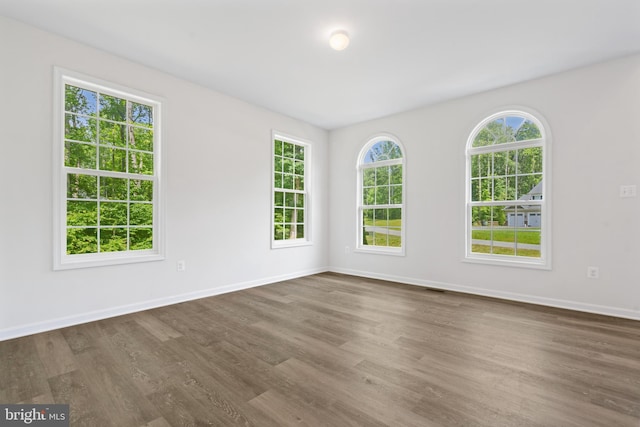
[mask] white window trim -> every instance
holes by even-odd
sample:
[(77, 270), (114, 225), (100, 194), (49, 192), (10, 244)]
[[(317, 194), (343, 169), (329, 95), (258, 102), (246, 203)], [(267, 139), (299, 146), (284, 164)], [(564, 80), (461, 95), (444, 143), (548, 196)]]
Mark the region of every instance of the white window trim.
[[(270, 234), (271, 238), (271, 249), (276, 249), (306, 246), (312, 245), (311, 220), (311, 216), (312, 199), (311, 195), (312, 183), (311, 173), (312, 145), (310, 141), (281, 132), (276, 130), (272, 130), (271, 135), (270, 149), (271, 157), (270, 179), (271, 185), (271, 204), (270, 208), (271, 228)], [(276, 240), (274, 235), (275, 223), (274, 213), (275, 209), (275, 191), (283, 189), (276, 189), (274, 179), (275, 160), (274, 141), (277, 139), (303, 146), (305, 150), (304, 166), (305, 170), (304, 181), (304, 195), (305, 199), (304, 206), (305, 211), (304, 234), (303, 238), (280, 240)]]
[[(384, 255), (405, 256), (406, 252), (407, 205), (406, 198), (406, 189), (407, 185), (406, 180), (406, 149), (397, 137), (388, 133), (378, 133), (374, 136), (369, 138), (360, 151), (357, 158), (356, 169), (357, 180), (356, 181), (357, 188), (356, 193), (356, 222), (357, 226), (356, 241), (354, 252), (363, 253)], [(401, 247), (391, 247), (367, 245), (362, 245), (363, 237), (362, 211), (364, 207), (362, 203), (363, 179), (363, 169), (370, 167), (389, 165), (390, 164), (402, 164), (402, 202), (401, 206), (402, 212)], [(402, 149), (403, 157), (399, 163), (396, 159), (389, 161), (384, 161), (371, 163), (371, 166), (363, 167), (363, 161), (364, 157), (372, 146), (381, 141), (392, 141)]]
[[(165, 259), (164, 212), (164, 178), (165, 162), (162, 153), (165, 143), (162, 138), (163, 130), (163, 110), (164, 100), (160, 97), (59, 67), (54, 67), (53, 122), (53, 231), (53, 270), (61, 270), (134, 263), (161, 260)], [(64, 166), (64, 131), (63, 121), (66, 83), (112, 95), (126, 98), (153, 106), (154, 110), (154, 153), (153, 231), (153, 248), (149, 250), (67, 255), (66, 248), (66, 173), (74, 170)], [(129, 174), (115, 175), (106, 171), (101, 171), (100, 175), (125, 177)]]
[[(541, 114), (528, 108), (520, 107), (501, 109), (497, 112), (486, 117), (475, 126), (469, 135), (465, 148), (465, 172), (464, 229), (464, 262), (482, 264), (534, 269), (551, 270), (552, 266), (551, 240), (552, 236), (551, 193), (552, 184), (551, 163), (551, 134), (547, 123)], [(516, 115), (525, 117), (537, 125), (543, 136), (538, 140), (532, 140), (507, 144), (509, 148), (525, 148), (535, 146), (543, 146), (543, 200), (528, 201), (527, 204), (541, 205), (541, 258), (532, 258), (490, 254), (471, 253), (471, 231), (470, 224), (471, 208), (474, 204), (471, 200), (471, 154), (478, 154), (497, 151), (501, 151), (491, 146), (472, 148), (474, 138), (486, 125), (496, 119), (508, 115)], [(505, 202), (491, 202), (493, 204), (503, 206)]]

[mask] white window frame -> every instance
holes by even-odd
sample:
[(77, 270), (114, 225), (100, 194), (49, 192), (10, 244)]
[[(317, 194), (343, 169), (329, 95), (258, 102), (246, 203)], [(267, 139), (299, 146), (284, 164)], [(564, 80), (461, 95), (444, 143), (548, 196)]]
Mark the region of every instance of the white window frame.
[[(162, 153), (163, 99), (157, 96), (99, 79), (80, 73), (54, 66), (53, 123), (53, 243), (53, 270), (61, 270), (163, 260), (165, 256), (163, 177), (165, 168)], [(153, 138), (154, 174), (146, 176), (153, 182), (153, 249), (68, 255), (66, 249), (67, 241), (67, 215), (66, 208), (67, 186), (67, 174), (77, 172), (87, 175), (139, 179), (139, 174), (95, 170), (77, 169), (65, 166), (64, 162), (65, 148), (65, 84), (80, 87), (152, 106), (154, 110)]]
[[(311, 172), (312, 146), (311, 142), (276, 130), (272, 130), (270, 146), (271, 160), (270, 176), (271, 188), (271, 207), (270, 211), (271, 223), (271, 248), (276, 249), (296, 247), (312, 245), (311, 220), (311, 208), (312, 202), (311, 193), (312, 185)], [(288, 190), (281, 188), (276, 188), (274, 176), (275, 168), (275, 151), (274, 142), (279, 140), (303, 147), (305, 151), (304, 156), (304, 190)], [(275, 212), (276, 206), (275, 195), (276, 191), (285, 192), (292, 192), (303, 195), (304, 199), (304, 238), (277, 240), (275, 238)]]
[[(356, 237), (355, 252), (386, 255), (405, 256), (406, 248), (407, 211), (406, 206), (406, 151), (403, 145), (398, 138), (393, 135), (385, 133), (380, 133), (368, 139), (358, 155), (356, 168), (357, 172), (356, 215), (357, 232)], [(396, 204), (367, 206), (368, 209), (385, 208), (400, 208), (402, 212), (401, 247), (363, 245), (363, 211), (364, 207), (363, 202), (363, 178), (364, 170), (369, 168), (392, 165), (398, 165), (402, 165), (402, 203), (398, 205)], [(370, 163), (365, 163), (364, 160), (366, 155), (375, 144), (383, 141), (390, 141), (396, 144), (402, 152), (402, 158)]]
[[(465, 149), (465, 194), (464, 237), (465, 245), (464, 262), (514, 267), (550, 270), (552, 266), (551, 249), (552, 226), (551, 221), (551, 190), (552, 186), (551, 165), (551, 137), (548, 125), (539, 113), (520, 107), (508, 109), (503, 109), (487, 117), (478, 123), (469, 135)], [(473, 206), (504, 206), (506, 201), (484, 202), (472, 202), (471, 175), (471, 155), (514, 150), (520, 148), (537, 147), (542, 147), (542, 180), (543, 195), (542, 200), (528, 200), (526, 205), (539, 205), (541, 209), (540, 215), (541, 227), (541, 233), (540, 258), (492, 254), (475, 253), (471, 251), (472, 245), (471, 214)], [(521, 116), (533, 122), (539, 129), (542, 137), (538, 139), (500, 144), (480, 147), (473, 147), (473, 143), (478, 133), (488, 124), (499, 118), (508, 116)], [(515, 204), (512, 200), (505, 204)]]

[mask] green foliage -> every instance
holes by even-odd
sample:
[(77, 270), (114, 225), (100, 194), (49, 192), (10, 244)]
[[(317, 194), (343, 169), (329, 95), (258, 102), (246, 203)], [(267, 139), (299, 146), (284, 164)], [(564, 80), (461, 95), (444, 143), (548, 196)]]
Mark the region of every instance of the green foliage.
[[(472, 155), (470, 159), (471, 169), (471, 201), (515, 201), (529, 193), (542, 179), (542, 147), (532, 147), (513, 150), (506, 149), (502, 151)], [(479, 131), (474, 140), (473, 147), (479, 147), (540, 138), (541, 134), (539, 128), (532, 122), (523, 117), (511, 116), (505, 116), (497, 119), (489, 123)], [(482, 223), (492, 221), (504, 224), (506, 220), (506, 214), (501, 210), (491, 209), (487, 207), (480, 207), (473, 210), (472, 223)]]
[(65, 116), (65, 138), (69, 140), (96, 143), (97, 127), (97, 121), (95, 118), (79, 116), (79, 115), (67, 113)]
[(275, 190), (274, 195), (274, 240), (283, 240), (304, 238), (305, 228), (305, 196), (303, 192), (305, 188), (305, 146), (281, 140), (274, 140), (274, 186)]
[(149, 128), (153, 128), (153, 108), (150, 106), (134, 102), (130, 102), (129, 119), (130, 122), (138, 126)]
[(100, 252), (110, 252), (127, 251), (127, 228), (100, 228)]
[(97, 228), (67, 228), (67, 254), (76, 254), (95, 253), (98, 251), (97, 238)]
[(67, 201), (67, 225), (72, 226), (98, 226), (98, 218), (97, 214), (98, 210), (98, 206), (97, 202), (87, 201)]
[(393, 233), (402, 231), (402, 209), (398, 208), (392, 208), (390, 209), (363, 209), (363, 245), (385, 246), (392, 247), (401, 247), (401, 236), (374, 229), (367, 231), (367, 227), (380, 227)]
[(483, 207), (472, 207), (472, 226), (487, 226), (487, 228), (477, 229), (472, 229), (471, 234), (472, 239), (477, 240), (514, 243), (513, 247), (504, 247), (485, 245), (476, 243), (472, 245), (472, 252), (479, 253), (489, 253), (501, 255), (523, 256), (530, 257), (540, 257), (540, 249), (524, 249), (517, 247), (517, 244), (525, 244), (540, 245), (541, 239), (541, 233), (539, 228), (526, 227), (516, 228), (507, 228), (507, 219), (504, 206), (483, 206)]
[(287, 142), (283, 142), (283, 151), (282, 156), (286, 158), (290, 158), (293, 159), (294, 157), (294, 144)]
[(366, 245), (378, 246), (389, 247), (401, 247), (402, 245), (401, 236), (388, 235), (384, 233), (369, 232), (363, 234), (363, 244)]
[(129, 250), (138, 250), (153, 249), (153, 232), (152, 228), (146, 227), (141, 227), (139, 228), (129, 228), (130, 236), (130, 243)]
[(130, 200), (135, 201), (144, 201), (153, 202), (153, 182), (148, 180), (138, 180), (131, 179), (129, 182), (129, 194)]
[(104, 177), (100, 177), (100, 194), (102, 199), (107, 200), (115, 200), (126, 201), (128, 189), (127, 188), (128, 180), (121, 178)]
[(393, 230), (401, 230), (402, 224), (402, 218), (387, 219), (383, 218), (373, 219), (366, 218), (364, 221), (364, 225), (369, 226), (375, 226), (386, 227)]
[(66, 111), (89, 116), (95, 116), (97, 111), (97, 94), (96, 92), (66, 84), (65, 89), (65, 109)]
[(516, 141), (522, 141), (542, 138), (540, 130), (532, 121), (526, 120), (518, 130), (515, 135)]
[(90, 175), (91, 171), (129, 172), (144, 175), (154, 175), (153, 134), (153, 107), (113, 96), (92, 91), (66, 84), (65, 91), (65, 166), (88, 170), (87, 174), (67, 174), (67, 254), (77, 254), (149, 249), (153, 248), (153, 181), (147, 180)]
[(65, 166), (86, 169), (96, 169), (96, 146), (94, 145), (84, 144), (67, 141), (65, 144)]
[(493, 247), (486, 245), (472, 244), (472, 253), (481, 253), (502, 255), (506, 255), (527, 257), (540, 258), (541, 254), (540, 250), (528, 249), (521, 249), (498, 247)]
[(362, 245), (368, 245), (390, 247), (401, 247), (401, 237), (388, 233), (378, 232), (374, 229), (367, 231), (367, 227), (380, 227), (384, 229), (397, 231), (401, 230), (402, 208), (392, 208), (393, 205), (401, 205), (403, 201), (402, 191), (403, 181), (403, 164), (376, 166), (375, 163), (389, 160), (402, 159), (403, 155), (401, 148), (394, 141), (379, 141), (372, 145), (364, 156), (362, 168), (362, 205), (366, 207), (381, 206), (377, 209), (367, 208), (362, 210), (363, 220)]
[[(152, 231), (153, 219), (153, 204), (145, 202), (134, 203), (101, 201), (82, 201), (68, 200), (67, 205), (67, 225), (74, 228), (67, 228), (67, 254), (76, 254), (127, 250), (127, 241), (129, 241), (130, 250), (149, 249), (153, 247)], [(100, 244), (98, 249), (95, 227), (98, 223), (98, 204), (100, 215)], [(129, 238), (126, 234), (129, 229)]]
[[(153, 174), (153, 107), (67, 85), (65, 89), (65, 140), (65, 165), (70, 167), (134, 173)], [(130, 149), (127, 157), (126, 148)], [(95, 144), (99, 145), (96, 150)]]
[(305, 152), (304, 146), (278, 140), (274, 140), (274, 187), (278, 189), (284, 189), (304, 191), (305, 185), (305, 164), (304, 160)]
[(125, 122), (126, 120), (127, 100), (104, 94), (99, 94), (99, 106), (100, 118), (106, 119), (118, 122)]
[(96, 176), (75, 174), (67, 174), (67, 199), (90, 199), (97, 200), (97, 183), (98, 181)]
[(100, 225), (123, 226), (127, 226), (127, 211), (128, 207), (127, 203), (117, 202), (100, 202)]
[(304, 238), (305, 211), (304, 207), (305, 203), (305, 194), (289, 192), (277, 191), (274, 194), (274, 240), (280, 240)]
[(154, 171), (153, 158), (153, 154), (141, 152), (133, 151), (129, 151), (129, 172), (132, 173), (148, 175), (153, 175)]
[(127, 159), (127, 154), (126, 150), (122, 149), (114, 148), (100, 147), (100, 157), (99, 168), (100, 170), (120, 172), (126, 172), (127, 167), (126, 163)]
[(472, 226), (484, 226), (492, 224), (499, 226), (507, 226), (507, 216), (504, 206), (477, 206), (472, 208)]
[(119, 147), (126, 147), (126, 140), (127, 136), (125, 124), (114, 123), (106, 121), (100, 121), (100, 129), (99, 133), (100, 137), (100, 143), (106, 145), (111, 145)]
[(471, 201), (514, 201), (529, 193), (542, 179), (542, 147), (532, 147), (523, 149), (475, 155), (471, 155)]
[(479, 147), (519, 141), (523, 141), (541, 138), (542, 136), (539, 128), (531, 121), (519, 116), (506, 116), (498, 118), (484, 126), (477, 134), (472, 145), (474, 147)]
[(472, 230), (472, 239), (483, 240), (488, 240), (508, 242), (515, 243), (515, 242), (529, 244), (538, 244), (539, 246), (541, 240), (540, 229), (529, 228), (523, 229), (515, 229), (512, 228), (508, 229), (495, 229), (491, 230), (487, 229), (477, 230)]
[(372, 167), (364, 168), (362, 171), (363, 188), (362, 189), (363, 205), (368, 206), (379, 205), (402, 204), (402, 165), (391, 165), (393, 166)]
[(376, 204), (379, 205), (388, 205), (389, 203), (389, 186), (378, 186), (375, 190), (375, 196)]
[(129, 141), (131, 149), (134, 149), (152, 152), (153, 150), (153, 130), (149, 129), (145, 129), (136, 127), (130, 127)]

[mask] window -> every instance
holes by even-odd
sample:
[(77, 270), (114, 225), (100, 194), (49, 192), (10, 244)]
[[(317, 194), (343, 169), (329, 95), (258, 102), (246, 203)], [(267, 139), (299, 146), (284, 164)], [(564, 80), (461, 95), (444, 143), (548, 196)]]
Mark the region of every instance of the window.
[(508, 111), (493, 115), (479, 124), (472, 133), (467, 143), (466, 258), (475, 261), (546, 268), (550, 268), (550, 219), (548, 201), (548, 191), (550, 187), (548, 138), (540, 120), (530, 114), (519, 111)]
[(152, 97), (78, 74), (56, 69), (55, 113), (54, 213), (56, 224), (55, 231), (54, 268), (61, 269), (135, 262), (162, 259), (161, 213), (160, 102)]
[(379, 136), (369, 141), (361, 151), (358, 161), (358, 202), (357, 206), (358, 222), (358, 240), (356, 246), (358, 250), (381, 253), (403, 255), (405, 230), (404, 223), (404, 191), (405, 161), (403, 151), (397, 139), (387, 136)]
[(308, 193), (309, 183), (310, 145), (305, 142), (279, 134), (273, 132), (273, 180), (272, 193), (273, 197), (272, 204), (273, 208), (272, 217), (272, 248), (298, 246), (310, 243), (309, 228), (309, 198)]

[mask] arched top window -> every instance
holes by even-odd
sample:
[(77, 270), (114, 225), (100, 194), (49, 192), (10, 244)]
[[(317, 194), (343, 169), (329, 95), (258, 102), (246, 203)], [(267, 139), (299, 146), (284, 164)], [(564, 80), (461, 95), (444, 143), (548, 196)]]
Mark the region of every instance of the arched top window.
[(403, 157), (403, 152), (399, 144), (394, 141), (387, 138), (376, 138), (369, 142), (362, 151), (362, 156), (361, 163), (365, 164), (378, 162), (382, 161), (402, 159)]
[(403, 255), (405, 230), (404, 219), (404, 187), (405, 165), (404, 151), (400, 143), (396, 138), (384, 135), (370, 139), (361, 150), (358, 160), (358, 234), (357, 249), (362, 251)]
[[(534, 140), (543, 138), (541, 127), (533, 117), (529, 117), (524, 113), (513, 112), (502, 114), (496, 117), (494, 116), (482, 122), (481, 127), (477, 128), (471, 140), (473, 148), (491, 146), (497, 146), (504, 144)], [(499, 150), (503, 147), (495, 147)]]
[(468, 139), (466, 153), (467, 162), (466, 233), (466, 258), (470, 260), (550, 268), (550, 221), (548, 195), (550, 187), (548, 138), (542, 123), (538, 118), (529, 113), (521, 111), (505, 111), (490, 116), (477, 125)]

